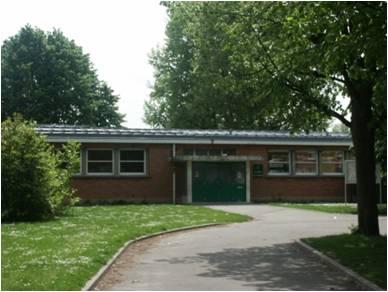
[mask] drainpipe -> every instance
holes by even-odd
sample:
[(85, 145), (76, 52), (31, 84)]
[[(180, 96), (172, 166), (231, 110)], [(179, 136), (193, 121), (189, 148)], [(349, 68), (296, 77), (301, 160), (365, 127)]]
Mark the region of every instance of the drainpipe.
[(173, 204), (176, 204), (176, 177), (175, 162), (176, 150), (176, 146), (177, 145), (173, 144), (172, 145), (173, 168), (172, 180), (173, 186)]

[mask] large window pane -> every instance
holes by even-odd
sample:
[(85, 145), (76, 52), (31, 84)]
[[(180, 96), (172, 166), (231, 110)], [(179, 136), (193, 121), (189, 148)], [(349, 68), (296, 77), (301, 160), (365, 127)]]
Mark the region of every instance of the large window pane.
[(142, 162), (121, 162), (120, 165), (120, 172), (125, 173), (144, 173), (144, 163)]
[(316, 174), (317, 170), (317, 155), (315, 151), (296, 151), (294, 152), (295, 162), (295, 174), (300, 174), (311, 175)]
[(271, 152), (268, 154), (269, 160), (269, 174), (288, 174), (290, 173), (289, 160), (289, 153), (287, 152)]
[(97, 174), (101, 173), (104, 174), (109, 174), (113, 173), (113, 154), (112, 150), (92, 149), (94, 150), (87, 150), (87, 171), (88, 173)]
[(323, 174), (342, 174), (343, 172), (343, 151), (322, 151), (320, 154), (320, 172)]
[(94, 160), (101, 161), (112, 161), (112, 150), (88, 150), (88, 160), (90, 161)]
[(320, 166), (321, 173), (325, 174), (336, 173), (341, 174), (343, 172), (343, 168), (342, 164), (330, 164), (326, 163), (328, 164), (321, 164), (321, 168)]
[(145, 174), (145, 151), (143, 150), (120, 150), (120, 167), (119, 172), (123, 174)]
[(144, 159), (144, 151), (142, 150), (121, 150), (120, 153), (120, 159), (122, 160), (139, 161), (143, 161)]
[(112, 162), (88, 162), (88, 172), (91, 173), (112, 173)]
[(271, 152), (273, 153), (269, 153), (269, 161), (274, 163), (277, 162), (289, 162), (289, 153), (287, 152)]
[(295, 163), (295, 173), (298, 174), (316, 174), (316, 165), (314, 164), (299, 163)]
[(283, 163), (270, 163), (269, 166), (269, 173), (289, 173), (289, 164)]
[(324, 163), (342, 163), (343, 157), (343, 152), (341, 151), (322, 151), (321, 154), (321, 162)]
[(316, 152), (314, 151), (296, 151), (295, 154), (295, 160), (299, 162), (311, 162), (315, 163), (316, 161)]

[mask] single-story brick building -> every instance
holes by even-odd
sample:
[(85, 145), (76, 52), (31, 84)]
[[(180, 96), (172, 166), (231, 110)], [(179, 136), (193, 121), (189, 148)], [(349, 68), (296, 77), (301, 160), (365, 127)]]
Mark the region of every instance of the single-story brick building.
[(80, 126), (58, 125), (39, 125), (37, 132), (47, 135), (48, 142), (60, 144), (70, 140), (81, 141), (81, 160), (79, 172), (72, 179), (72, 184), (81, 199), (90, 201), (121, 200), (132, 202), (181, 202), (185, 203), (214, 202), (234, 202), (289, 201), (344, 201), (344, 160), (355, 159), (350, 151), (351, 139), (347, 134), (316, 133), (292, 135), (284, 132), (251, 131), (201, 130), (103, 128), (92, 128)]

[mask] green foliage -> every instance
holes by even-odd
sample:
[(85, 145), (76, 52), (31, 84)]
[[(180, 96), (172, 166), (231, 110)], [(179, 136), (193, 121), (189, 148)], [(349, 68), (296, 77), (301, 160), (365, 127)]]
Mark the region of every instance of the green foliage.
[(2, 184), (1, 185), (2, 219), (6, 221), (31, 220), (46, 219), (58, 214), (68, 206), (76, 202), (71, 188), (69, 182), (71, 177), (79, 166), (79, 147), (78, 143), (73, 142), (66, 144), (60, 149), (55, 150), (53, 146), (46, 142), (45, 137), (36, 133), (35, 130), (36, 123), (25, 121), (19, 116), (15, 115), (13, 119), (8, 119), (2, 122), (1, 147)]
[(2, 225), (1, 233), (2, 247), (1, 251), (2, 265), (2, 290), (38, 290), (57, 291), (80, 290), (91, 277), (128, 241), (149, 234), (187, 226), (217, 223), (243, 222), (249, 220), (248, 216), (230, 213), (199, 206), (175, 205), (150, 205), (143, 205), (72, 207), (66, 215), (54, 220), (43, 222), (7, 224)]
[(78, 46), (71, 40), (65, 37), (61, 31), (55, 30), (46, 33), (39, 29), (26, 25), (17, 34), (4, 41), (1, 50), (1, 75), (2, 121), (16, 112), (21, 114), (27, 119), (31, 119), (41, 123), (55, 123), (84, 124), (98, 126), (119, 126), (123, 119), (123, 115), (119, 114), (117, 103), (119, 98), (105, 82), (99, 80), (88, 55), (83, 53), (82, 48)]
[[(145, 121), (154, 126), (167, 127), (287, 129), (292, 130), (321, 130), (327, 128), (327, 121), (333, 117), (350, 126), (346, 118), (351, 111), (350, 96), (364, 80), (373, 83), (373, 106), (375, 127), (386, 128), (386, 36), (386, 4), (382, 2), (371, 3), (351, 2), (313, 2), (307, 3), (285, 2), (166, 2), (170, 19), (166, 29), (167, 41), (165, 47), (153, 51), (150, 60), (156, 71), (150, 101), (145, 104)], [(337, 99), (341, 95), (350, 104), (344, 107)], [(387, 132), (383, 130), (381, 136)]]
[[(275, 105), (276, 100), (272, 98), (279, 92), (276, 86), (263, 90), (261, 77), (257, 73), (258, 68), (254, 60), (250, 60), (248, 56), (235, 52), (234, 41), (234, 34), (229, 34), (225, 26), (234, 25), (235, 17), (229, 12), (241, 5), (237, 3), (221, 3), (175, 2), (165, 4), (168, 8), (170, 19), (166, 29), (167, 41), (165, 47), (153, 51), (150, 57), (150, 61), (155, 70), (155, 82), (153, 86), (150, 99), (145, 105), (145, 121), (151, 125), (158, 127), (187, 128), (269, 129), (284, 129), (289, 128), (286, 121)], [(212, 10), (227, 9), (225, 13), (218, 14)], [(237, 55), (248, 59), (244, 60), (238, 59)], [(320, 119), (320, 126), (326, 123)]]

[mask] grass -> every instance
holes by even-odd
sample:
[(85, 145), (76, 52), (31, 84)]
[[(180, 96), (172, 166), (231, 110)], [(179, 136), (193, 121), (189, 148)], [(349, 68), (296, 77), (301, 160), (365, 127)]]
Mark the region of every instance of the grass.
[[(334, 213), (353, 214), (357, 214), (357, 204), (331, 203), (271, 203), (271, 205), (276, 206), (294, 208), (318, 211), (329, 213)], [(387, 216), (387, 204), (378, 204), (378, 214), (381, 216)]]
[(387, 240), (386, 236), (382, 237), (367, 237), (362, 235), (352, 234), (344, 234), (315, 238), (309, 238), (303, 239), (304, 242), (319, 250), (328, 256), (336, 260), (382, 288), (386, 290), (387, 284)]
[(2, 290), (80, 290), (89, 279), (101, 268), (126, 241), (148, 234), (180, 227), (210, 223), (220, 223), (241, 222), (249, 220), (247, 216), (220, 211), (198, 206), (170, 205), (119, 205), (114, 206), (101, 206), (75, 207), (71, 208), (66, 216), (51, 221), (30, 223), (2, 224), (2, 263), (1, 276)]

